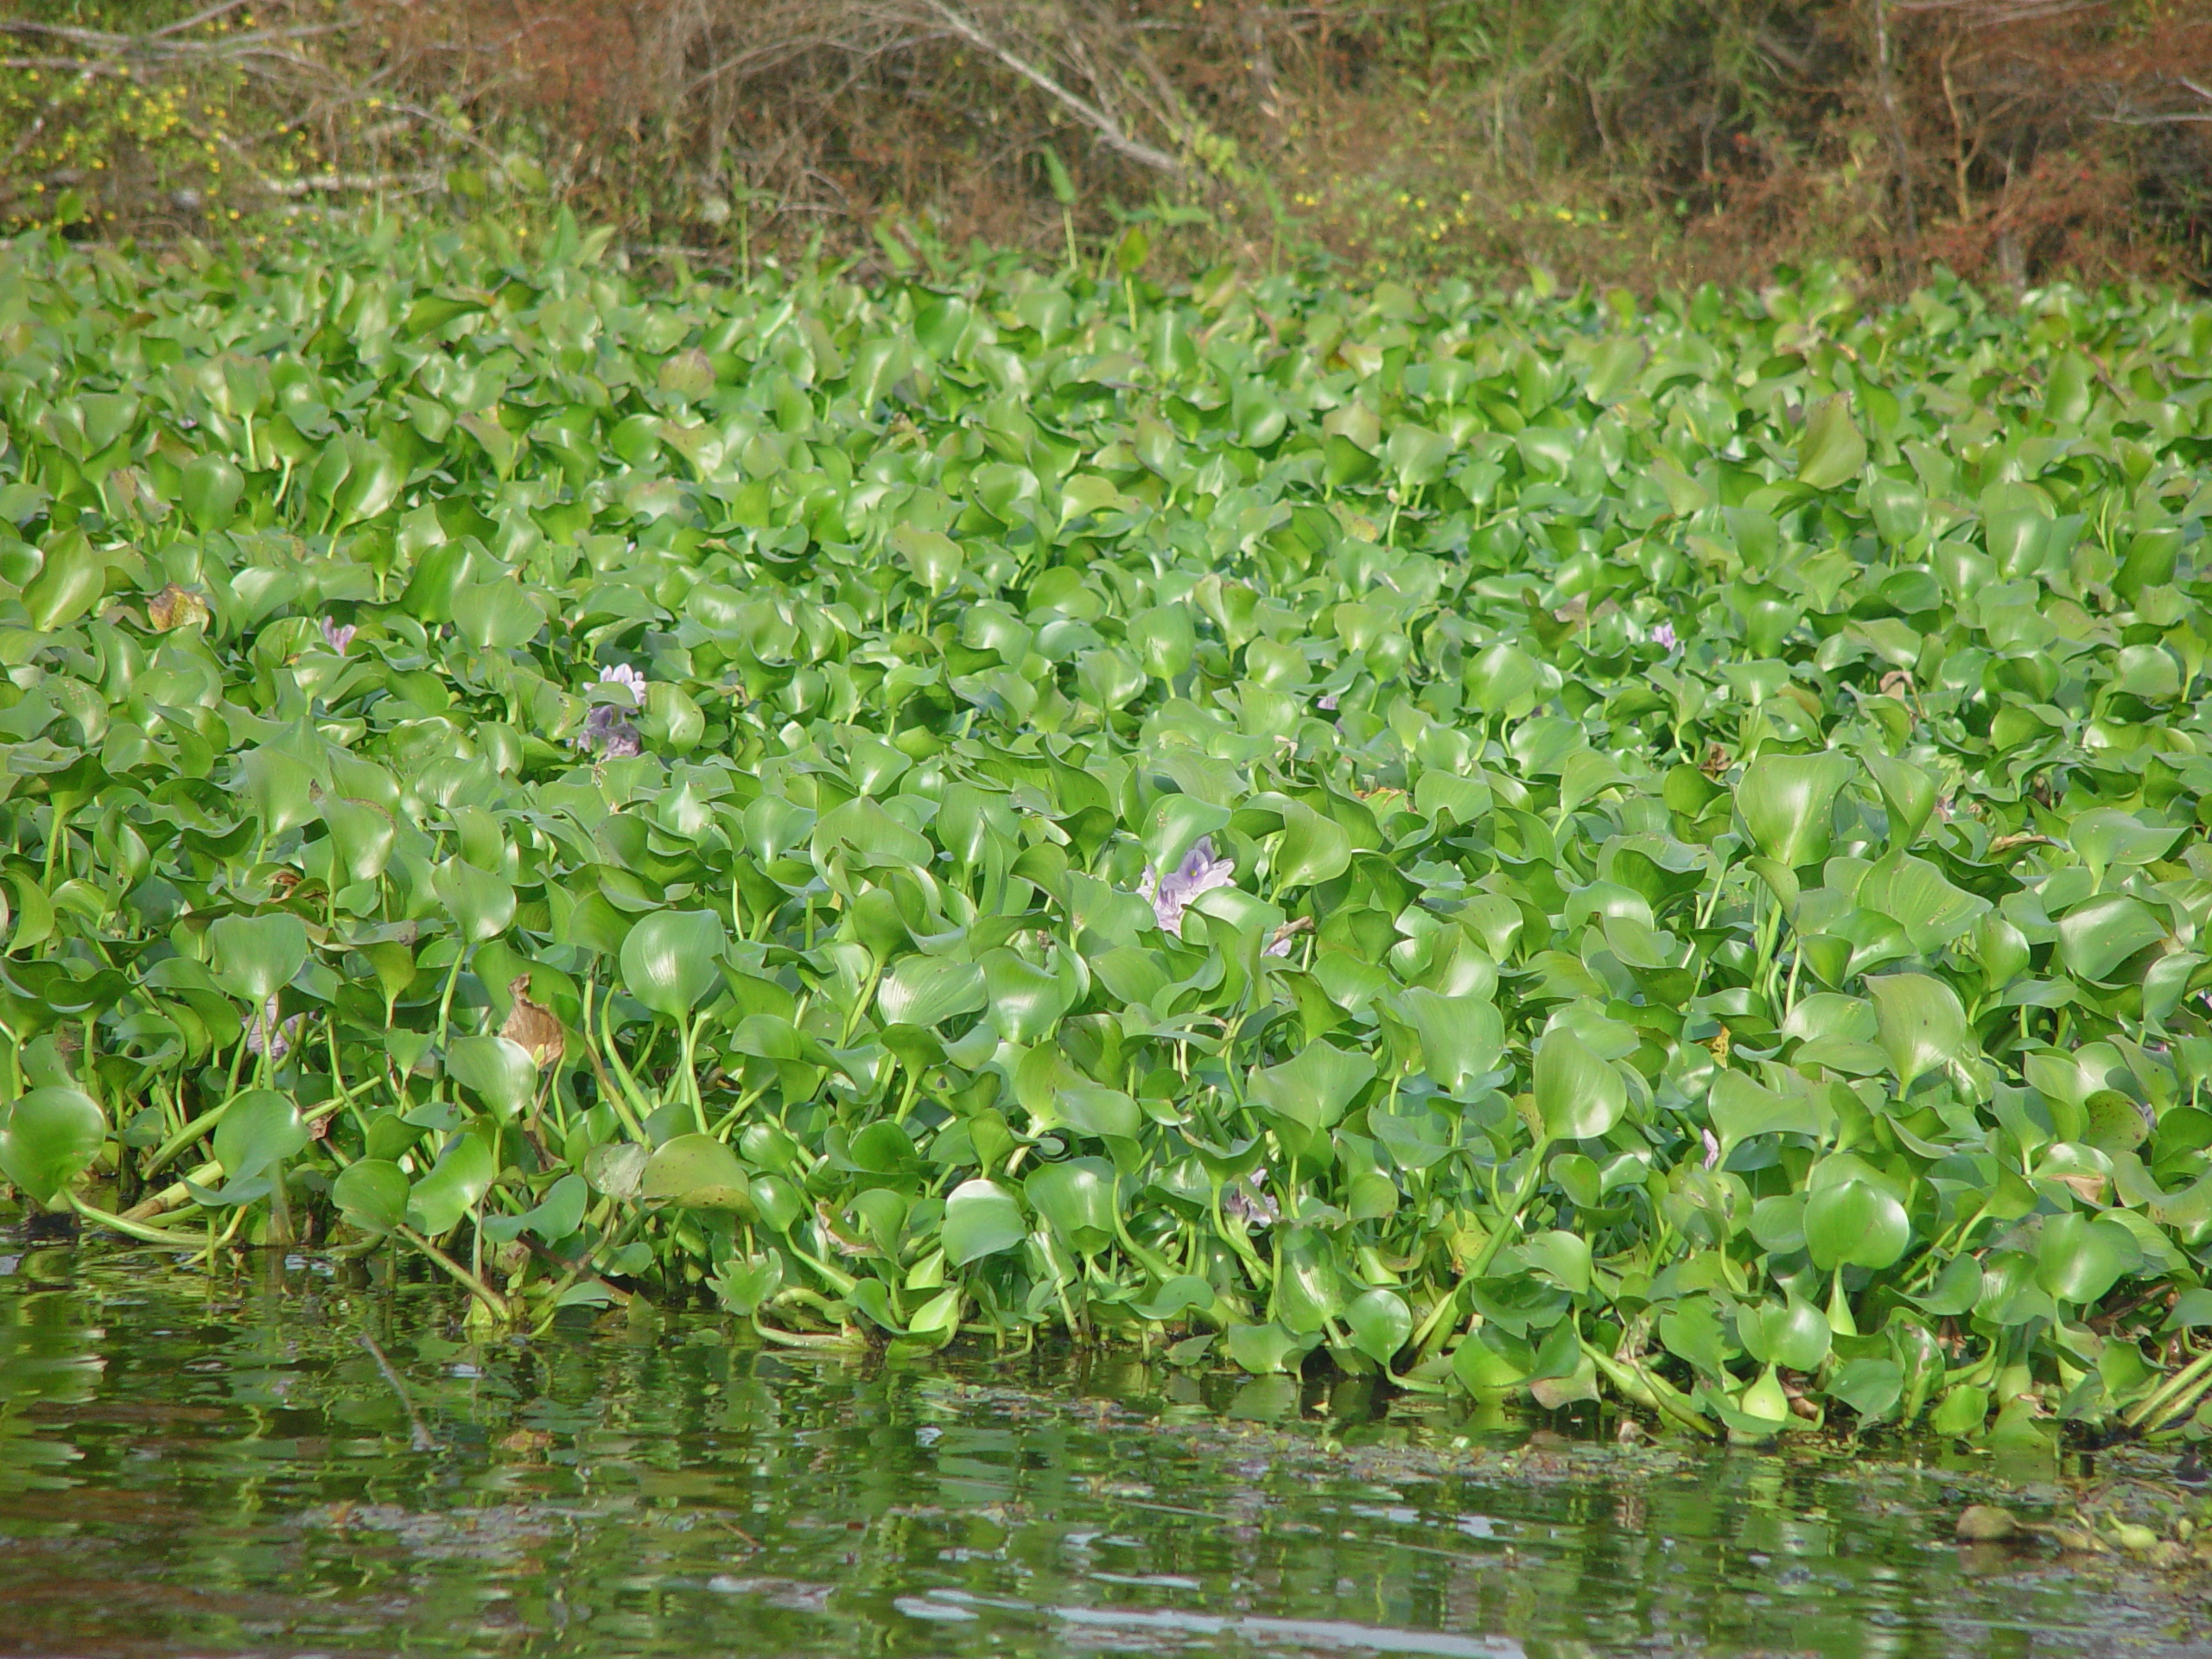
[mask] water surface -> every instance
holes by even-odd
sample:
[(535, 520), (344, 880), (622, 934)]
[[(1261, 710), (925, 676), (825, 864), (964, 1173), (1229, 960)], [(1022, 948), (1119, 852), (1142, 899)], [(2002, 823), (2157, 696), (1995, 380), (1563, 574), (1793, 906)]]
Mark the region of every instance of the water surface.
[[(2037, 1550), (1963, 1549), (1949, 1541), (1957, 1508), (1990, 1492), (1990, 1468), (1961, 1453), (1948, 1468), (1831, 1447), (1784, 1452), (1618, 1446), (1598, 1420), (1545, 1428), (1351, 1383), (1185, 1375), (1125, 1359), (969, 1356), (913, 1364), (766, 1350), (709, 1316), (610, 1316), (531, 1342), (468, 1340), (456, 1301), (433, 1286), (341, 1286), (325, 1262), (272, 1258), (206, 1277), (90, 1246), (30, 1248), (0, 1238), (0, 1652), (49, 1655), (1427, 1655), (1571, 1659), (1605, 1655), (2028, 1656), (2212, 1654), (2198, 1584)], [(2011, 1495), (2026, 1510), (2063, 1501), (2059, 1486), (2028, 1484)], [(407, 1398), (383, 1374), (363, 1335), (385, 1354)]]

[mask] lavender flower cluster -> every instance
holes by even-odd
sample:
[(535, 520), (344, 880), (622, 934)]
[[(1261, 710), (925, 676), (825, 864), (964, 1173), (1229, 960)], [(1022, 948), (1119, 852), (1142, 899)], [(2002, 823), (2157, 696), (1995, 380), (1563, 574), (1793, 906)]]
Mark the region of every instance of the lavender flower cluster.
[[(1201, 837), (1178, 868), (1163, 877), (1154, 866), (1147, 863), (1137, 891), (1153, 906), (1159, 927), (1179, 938), (1184, 912), (1204, 893), (1234, 885), (1235, 861), (1216, 857), (1211, 836)], [(1266, 946), (1266, 955), (1287, 957), (1294, 941), (1287, 933)]]
[(589, 711), (582, 730), (575, 740), (576, 746), (608, 760), (638, 756), (642, 751), (641, 736), (628, 715), (644, 705), (647, 681), (634, 667), (620, 664), (601, 669), (595, 683), (621, 687), (630, 697), (629, 711), (613, 702), (595, 704)]

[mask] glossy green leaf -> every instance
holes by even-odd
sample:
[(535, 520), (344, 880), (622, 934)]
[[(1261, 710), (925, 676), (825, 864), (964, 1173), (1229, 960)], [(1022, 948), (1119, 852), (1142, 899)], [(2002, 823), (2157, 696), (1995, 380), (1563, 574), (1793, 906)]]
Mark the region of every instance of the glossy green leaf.
[(447, 1048), (446, 1066), (451, 1076), (474, 1094), (501, 1122), (511, 1122), (529, 1109), (537, 1089), (539, 1069), (529, 1052), (515, 1042), (496, 1033), (456, 1037)]
[(1761, 755), (1747, 766), (1734, 794), (1735, 806), (1754, 847), (1787, 869), (1804, 866), (1826, 857), (1831, 841), (1833, 803), (1853, 769), (1847, 755), (1827, 752), (1810, 755)]
[(328, 829), (334, 859), (344, 877), (356, 882), (373, 880), (385, 870), (397, 842), (397, 826), (390, 813), (372, 803), (326, 796), (318, 805), (321, 817)]
[(473, 1135), (462, 1134), (453, 1138), (428, 1173), (415, 1182), (408, 1198), (406, 1224), (426, 1236), (435, 1237), (450, 1231), (485, 1196), (499, 1173), (490, 1149), (484, 1141)]
[(1592, 1139), (1605, 1135), (1620, 1120), (1627, 1108), (1627, 1088), (1611, 1064), (1599, 1057), (1572, 1030), (1559, 1027), (1547, 1033), (1536, 1046), (1533, 1071), (1535, 1099), (1547, 1135), (1555, 1139)]
[(1832, 490), (1859, 476), (1866, 463), (1866, 444), (1853, 420), (1848, 397), (1840, 393), (1824, 400), (1808, 413), (1796, 450), (1798, 478), (1815, 490)]
[(984, 975), (974, 963), (953, 958), (907, 956), (885, 975), (879, 991), (879, 1004), (884, 1018), (892, 1023), (931, 1028), (950, 1018), (982, 1010), (989, 1001)]
[(217, 454), (203, 454), (194, 458), (182, 470), (180, 486), (180, 501), (195, 527), (203, 532), (225, 529), (232, 520), (245, 486), (244, 473), (226, 457)]
[(1862, 1180), (1850, 1179), (1813, 1192), (1806, 1201), (1803, 1226), (1806, 1246), (1815, 1265), (1825, 1272), (1846, 1265), (1872, 1268), (1885, 1268), (1901, 1258), (1911, 1241), (1911, 1227), (1903, 1206), (1888, 1193)]
[(310, 951), (306, 925), (296, 916), (283, 911), (253, 916), (230, 916), (219, 918), (207, 930), (214, 970), (226, 987), (257, 1009), (298, 975)]
[(517, 899), (513, 888), (503, 877), (480, 868), (460, 859), (448, 859), (436, 867), (431, 881), (436, 897), (458, 925), (464, 939), (478, 944), (502, 934), (513, 920)]
[(2143, 1262), (2143, 1250), (2133, 1232), (2116, 1221), (2073, 1213), (2047, 1217), (2035, 1243), (2036, 1282), (2061, 1303), (2086, 1306), (2101, 1300), (2121, 1277), (2136, 1270)]
[(2166, 938), (2166, 929), (2145, 904), (2129, 894), (2108, 893), (2088, 900), (2068, 912), (2057, 923), (2058, 955), (2067, 970), (2089, 981), (2108, 981), (2126, 960)]
[(61, 1198), (91, 1165), (104, 1144), (108, 1125), (98, 1104), (79, 1090), (54, 1085), (35, 1088), (16, 1099), (0, 1122), (0, 1173), (35, 1203), (50, 1208), (60, 1207)]
[(1351, 1334), (1354, 1347), (1379, 1364), (1389, 1365), (1410, 1337), (1414, 1327), (1413, 1313), (1402, 1296), (1393, 1290), (1380, 1287), (1369, 1290), (1352, 1300), (1344, 1309), (1344, 1321)]
[(1876, 1011), (1878, 1039), (1901, 1090), (1907, 1090), (1923, 1075), (1961, 1057), (1969, 1034), (1965, 1010), (1956, 993), (1947, 983), (1921, 973), (1870, 977), (1866, 985)]
[(1743, 1306), (1737, 1314), (1737, 1330), (1746, 1351), (1759, 1362), (1807, 1373), (1816, 1371), (1831, 1351), (1832, 1332), (1827, 1318), (1815, 1306), (1793, 1297), (1783, 1302)]
[(728, 1146), (706, 1134), (693, 1133), (675, 1136), (653, 1150), (644, 1166), (638, 1192), (641, 1201), (663, 1202), (687, 1208), (733, 1211), (748, 1218), (753, 1211), (749, 1174)]
[(1489, 998), (1471, 994), (1449, 995), (1425, 988), (1416, 988), (1403, 994), (1402, 1005), (1421, 1036), (1424, 1065), (1433, 1078), (1447, 1091), (1457, 1091), (1497, 1065), (1502, 1051), (1503, 1031), (1497, 1008)]
[(1023, 1189), (1033, 1211), (1071, 1247), (1083, 1255), (1092, 1255), (1106, 1248), (1115, 1236), (1116, 1179), (1112, 1166), (1098, 1159), (1078, 1159), (1042, 1166), (1026, 1178)]
[(35, 633), (52, 633), (69, 626), (92, 609), (105, 589), (108, 561), (79, 530), (61, 531), (48, 541), (37, 572), (22, 589), (21, 597), (29, 626)]
[(1352, 849), (1348, 833), (1332, 819), (1300, 804), (1292, 802), (1286, 810), (1283, 832), (1274, 853), (1273, 877), (1278, 890), (1332, 880), (1348, 868)]
[(1028, 1235), (1016, 1198), (992, 1179), (978, 1179), (962, 1183), (947, 1197), (942, 1236), (948, 1261), (963, 1268), (984, 1257), (1017, 1248)]
[(1247, 1088), (1250, 1099), (1308, 1130), (1325, 1129), (1338, 1122), (1359, 1092), (1376, 1076), (1376, 1067), (1368, 1056), (1346, 1052), (1325, 1039), (1309, 1044), (1292, 1060), (1255, 1072)]
[(247, 1180), (294, 1156), (308, 1145), (311, 1135), (294, 1103), (287, 1096), (270, 1090), (255, 1090), (235, 1097), (226, 1106), (213, 1138), (213, 1152), (230, 1183)]
[(675, 1020), (687, 1018), (722, 983), (717, 961), (728, 942), (727, 931), (721, 919), (710, 911), (661, 911), (639, 919), (625, 938), (620, 957), (624, 984), (637, 999), (656, 1013)]
[(356, 1229), (376, 1236), (388, 1236), (406, 1222), (410, 1190), (409, 1179), (397, 1163), (385, 1159), (362, 1158), (341, 1171), (332, 1184), (331, 1198), (344, 1220)]

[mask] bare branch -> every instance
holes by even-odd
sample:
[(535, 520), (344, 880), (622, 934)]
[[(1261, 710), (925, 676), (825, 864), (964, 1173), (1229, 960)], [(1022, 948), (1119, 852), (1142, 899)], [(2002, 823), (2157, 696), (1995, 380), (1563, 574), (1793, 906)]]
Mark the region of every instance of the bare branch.
[(1173, 175), (1182, 172), (1180, 162), (1168, 154), (1128, 136), (1103, 109), (1076, 94), (983, 32), (973, 21), (944, 0), (926, 0), (930, 9), (959, 36), (1066, 107), (1097, 134), (1109, 149), (1138, 163)]
[(257, 188), (267, 194), (292, 199), (327, 193), (378, 192), (398, 189), (416, 193), (438, 188), (442, 181), (439, 174), (428, 173), (358, 175), (329, 173), (288, 180), (261, 178), (255, 181)]
[(155, 39), (183, 33), (239, 9), (247, 3), (247, 0), (218, 0), (215, 3), (194, 15), (151, 31), (147, 38)]

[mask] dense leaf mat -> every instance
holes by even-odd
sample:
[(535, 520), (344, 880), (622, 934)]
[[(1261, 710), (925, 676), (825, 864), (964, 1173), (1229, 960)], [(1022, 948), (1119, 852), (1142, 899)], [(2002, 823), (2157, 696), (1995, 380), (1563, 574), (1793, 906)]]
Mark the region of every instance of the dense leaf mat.
[(626, 277), (569, 229), (526, 250), (488, 230), (340, 238), (242, 264), (22, 242), (0, 260), (0, 550), (8, 1084), (0, 1167), (25, 1198), (165, 1243), (318, 1239), (427, 1253), (496, 1321), (628, 1295), (709, 1294), (779, 1341), (1142, 1340), (1180, 1363), (1386, 1370), (1408, 1387), (1623, 1399), (1672, 1422), (1751, 1436), (1834, 1419), (2035, 1440), (2063, 1421), (2158, 1431), (2186, 1424), (2212, 1369), (2207, 1025), (2207, 593), (2198, 577), (2212, 429), (2212, 313), (2149, 296), (2047, 291), (2008, 314), (1955, 287), (1871, 314), (1834, 280), (1667, 302), (1221, 282), (1190, 293), (1002, 272), (957, 291), (778, 276), (747, 289)]

